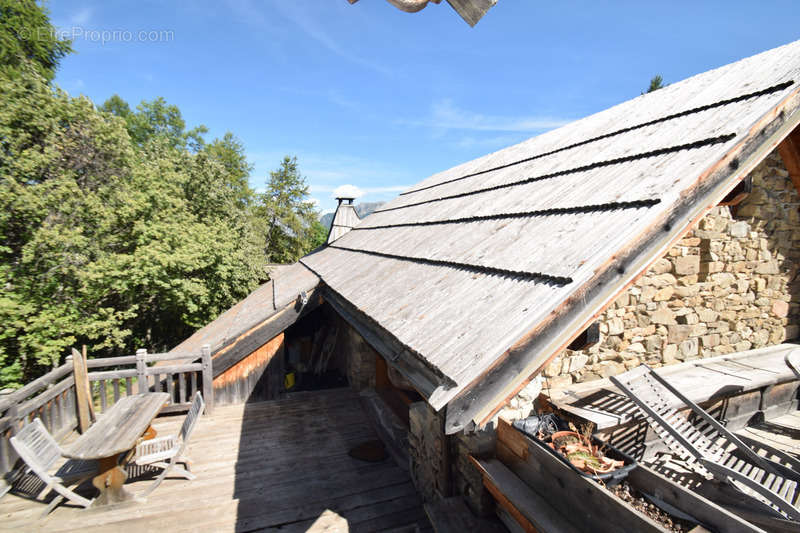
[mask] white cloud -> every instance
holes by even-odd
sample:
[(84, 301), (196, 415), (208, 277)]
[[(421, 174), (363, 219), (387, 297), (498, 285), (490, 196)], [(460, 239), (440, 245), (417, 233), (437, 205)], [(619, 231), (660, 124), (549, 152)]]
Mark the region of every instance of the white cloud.
[(332, 198), (359, 198), (364, 195), (364, 192), (356, 186), (348, 184), (339, 186), (332, 191)]
[(449, 130), (527, 132), (535, 132), (555, 128), (567, 124), (571, 120), (545, 116), (514, 116), (492, 115), (479, 113), (457, 107), (451, 99), (442, 99), (432, 104), (430, 116), (424, 119), (416, 120), (402, 120), (398, 123), (410, 125), (430, 127), (441, 132)]

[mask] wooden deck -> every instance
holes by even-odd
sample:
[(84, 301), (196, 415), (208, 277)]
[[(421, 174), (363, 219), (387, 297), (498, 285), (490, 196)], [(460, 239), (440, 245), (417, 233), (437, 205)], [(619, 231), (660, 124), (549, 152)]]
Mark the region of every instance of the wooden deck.
[[(367, 463), (350, 458), (346, 452), (355, 445), (376, 438), (355, 394), (346, 388), (297, 394), (283, 400), (216, 408), (213, 415), (201, 417), (188, 447), (197, 479), (167, 478), (144, 503), (130, 503), (114, 508), (85, 510), (63, 503), (45, 519), (38, 518), (45, 506), (43, 502), (27, 499), (15, 491), (0, 499), (0, 528), (21, 531), (183, 531), (278, 531), (282, 532), (325, 531), (424, 531), (430, 530), (421, 502), (407, 474), (389, 458), (379, 463)], [(154, 426), (161, 435), (177, 432), (183, 416), (158, 418)], [(134, 492), (143, 491), (152, 481), (153, 473), (146, 473), (125, 485)], [(78, 492), (92, 494), (93, 488), (87, 482)]]

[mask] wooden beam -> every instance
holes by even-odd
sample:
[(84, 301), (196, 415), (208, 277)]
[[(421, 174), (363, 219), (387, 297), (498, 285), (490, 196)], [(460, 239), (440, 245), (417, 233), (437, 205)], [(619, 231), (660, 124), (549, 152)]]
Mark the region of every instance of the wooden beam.
[(795, 128), (783, 141), (778, 147), (779, 154), (781, 157), (798, 194), (800, 194), (800, 128)]
[(469, 456), (471, 462), (483, 476), (483, 484), (496, 500), (497, 504), (508, 512), (525, 532), (552, 533), (576, 533), (581, 530), (575, 527), (566, 516), (558, 511), (545, 499), (528, 486), (502, 463), (495, 459), (479, 460)]
[[(588, 531), (609, 532), (616, 531), (659, 532), (664, 531), (656, 522), (625, 503), (616, 495), (596, 482), (577, 474), (574, 470), (512, 427), (506, 421), (499, 419), (497, 432), (498, 440), (496, 450), (498, 459), (517, 476), (542, 497), (547, 496), (547, 500), (553, 508), (569, 519), (579, 531)], [(526, 453), (520, 455), (516, 452), (523, 447)]]

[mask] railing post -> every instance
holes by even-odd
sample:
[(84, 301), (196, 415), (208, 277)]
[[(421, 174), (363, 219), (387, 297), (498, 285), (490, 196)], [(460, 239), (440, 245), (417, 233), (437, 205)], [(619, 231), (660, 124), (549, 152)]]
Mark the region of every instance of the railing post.
[(136, 353), (136, 365), (137, 377), (138, 391), (140, 394), (148, 392), (149, 388), (146, 371), (147, 368), (145, 358), (147, 351), (146, 349), (139, 349)]
[(6, 417), (10, 419), (11, 423), (9, 429), (9, 438), (13, 436), (18, 432), (19, 426), (18, 404), (14, 403), (8, 409), (5, 414)]
[(203, 345), (201, 349), (202, 359), (202, 369), (203, 395), (205, 403), (205, 410), (206, 414), (212, 414), (214, 402), (213, 393), (213, 377), (211, 356), (210, 345)]

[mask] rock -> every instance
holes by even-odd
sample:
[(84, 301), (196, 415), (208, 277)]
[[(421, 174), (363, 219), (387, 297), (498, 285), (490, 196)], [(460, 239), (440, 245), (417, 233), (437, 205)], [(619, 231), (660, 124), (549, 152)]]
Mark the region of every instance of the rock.
[(681, 355), (684, 358), (692, 357), (697, 355), (699, 350), (699, 344), (697, 338), (692, 338), (687, 340), (680, 343), (678, 348)]
[(660, 258), (650, 267), (649, 272), (656, 274), (662, 274), (666, 273), (671, 272), (672, 268), (672, 263), (668, 259), (664, 258)]
[(674, 262), (674, 269), (677, 275), (688, 275), (697, 274), (700, 270), (700, 256), (696, 255), (686, 256), (676, 258)]
[(669, 286), (665, 286), (657, 291), (653, 297), (653, 301), (665, 301), (669, 300), (672, 296), (674, 291), (673, 287)]
[(685, 298), (695, 296), (700, 292), (700, 288), (696, 283), (695, 285), (679, 286), (674, 289), (674, 294), (679, 298)]
[(630, 302), (630, 297), (628, 292), (625, 292), (616, 299), (615, 303), (615, 307), (618, 308), (622, 308), (628, 306)]
[(729, 286), (737, 280), (733, 273), (729, 273), (724, 272), (720, 273), (714, 274), (710, 276), (712, 282), (718, 287), (723, 289)]
[(658, 290), (657, 288), (651, 285), (643, 287), (641, 292), (640, 301), (644, 303), (652, 302)]
[(608, 335), (619, 335), (623, 333), (624, 329), (624, 322), (620, 317), (615, 317), (607, 322), (608, 328)]
[(771, 310), (774, 315), (780, 318), (788, 316), (789, 310), (789, 304), (782, 300), (777, 300), (773, 302)]
[(575, 372), (581, 369), (585, 366), (589, 359), (586, 355), (581, 354), (569, 358), (569, 363), (568, 372), (571, 373)]
[(699, 323), (699, 319), (698, 315), (692, 312), (688, 312), (677, 318), (678, 323), (690, 325)]
[(719, 345), (721, 339), (719, 333), (712, 333), (712, 334), (701, 337), (701, 341), (704, 348), (712, 348)]
[(658, 275), (647, 278), (648, 283), (658, 287), (672, 286), (676, 284), (676, 277), (671, 274), (667, 273), (663, 273)]
[(606, 361), (600, 363), (593, 368), (593, 371), (597, 372), (602, 378), (606, 378), (613, 375), (617, 375), (623, 373), (627, 370), (624, 364), (610, 361)]
[(657, 335), (650, 335), (645, 340), (645, 345), (646, 351), (652, 353), (660, 350), (663, 343), (662, 337)]
[(545, 377), (554, 377), (560, 374), (562, 365), (562, 361), (560, 357), (555, 357), (552, 362), (545, 367), (544, 372)]
[[(545, 385), (550, 389), (558, 389), (566, 387), (572, 384), (573, 380), (572, 376), (568, 374), (554, 377), (545, 380)], [(584, 381), (588, 381), (588, 379), (584, 378)]]
[(668, 325), (668, 337), (667, 339), (669, 343), (674, 343), (676, 344), (684, 341), (688, 339), (691, 330), (691, 326), (685, 325)]
[(740, 341), (734, 345), (734, 349), (738, 352), (750, 350), (752, 346), (752, 343), (748, 341)]
[(700, 272), (707, 273), (715, 273), (724, 271), (725, 264), (724, 262), (716, 261), (712, 261), (710, 262), (702, 262), (700, 265)]
[(690, 330), (689, 331), (689, 336), (694, 337), (705, 335), (707, 332), (707, 325), (704, 323), (700, 323), (689, 326)]
[(764, 346), (769, 342), (770, 338), (770, 332), (765, 329), (761, 329), (757, 331), (752, 335), (752, 340), (754, 347), (758, 348)]
[(750, 227), (748, 223), (744, 221), (740, 221), (732, 224), (731, 223), (729, 231), (732, 237), (739, 238), (744, 238), (748, 237), (750, 231)]
[(671, 363), (675, 361), (677, 356), (678, 350), (678, 346), (674, 344), (669, 344), (664, 347), (662, 354), (662, 358), (664, 363)]
[(663, 325), (677, 324), (674, 314), (670, 309), (665, 308), (661, 308), (654, 311), (650, 313), (650, 319), (653, 324), (665, 324)]
[(706, 323), (712, 323), (716, 321), (720, 314), (710, 309), (703, 308), (696, 310), (700, 321)]
[(640, 342), (636, 342), (631, 344), (628, 348), (629, 353), (630, 352), (639, 353), (645, 353), (646, 351), (645, 346)]
[(779, 268), (776, 260), (767, 261), (759, 263), (756, 269), (756, 274), (763, 274), (770, 275), (779, 274)]

